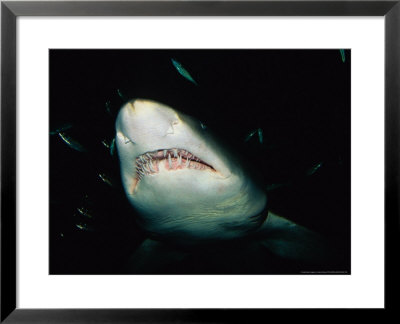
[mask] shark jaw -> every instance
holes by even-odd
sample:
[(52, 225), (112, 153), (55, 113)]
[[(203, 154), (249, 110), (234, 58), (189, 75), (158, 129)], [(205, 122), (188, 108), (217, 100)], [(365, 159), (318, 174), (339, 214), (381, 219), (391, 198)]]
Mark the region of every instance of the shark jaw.
[(244, 235), (260, 226), (263, 217), (262, 212), (266, 204), (266, 196), (245, 173), (232, 155), (204, 128), (200, 122), (165, 105), (153, 101), (136, 99), (129, 102), (122, 107), (116, 120), (116, 142), (120, 162), (122, 182), (128, 199), (139, 214), (138, 221), (144, 229), (158, 238), (163, 238), (174, 241), (198, 241), (236, 238)]
[(158, 174), (161, 172), (168, 172), (186, 169), (216, 171), (213, 167), (191, 153), (186, 150), (174, 148), (175, 149), (162, 149), (155, 151), (145, 153), (136, 158), (136, 174), (134, 186), (131, 190), (132, 194), (133, 194), (139, 181), (144, 177), (149, 175), (153, 176)]

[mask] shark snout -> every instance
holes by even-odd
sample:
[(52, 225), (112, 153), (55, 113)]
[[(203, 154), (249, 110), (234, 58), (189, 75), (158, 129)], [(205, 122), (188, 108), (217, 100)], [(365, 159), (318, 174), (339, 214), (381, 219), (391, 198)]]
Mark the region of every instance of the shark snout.
[(165, 105), (150, 100), (140, 99), (134, 99), (125, 104), (122, 108), (117, 121), (117, 128), (134, 143), (142, 144), (146, 147), (152, 145), (156, 142), (160, 143), (167, 135), (174, 134), (174, 129), (180, 122), (177, 112)]
[(156, 104), (153, 102), (148, 100), (140, 99), (134, 99), (132, 100), (126, 104), (126, 108), (128, 109), (130, 113), (137, 115), (143, 115), (151, 113), (156, 113)]
[(161, 123), (173, 123), (179, 121), (178, 114), (171, 108), (165, 105), (158, 103), (154, 101), (143, 99), (134, 99), (126, 104), (127, 111), (131, 116), (131, 118), (135, 118), (139, 120), (146, 121), (147, 124), (151, 121)]

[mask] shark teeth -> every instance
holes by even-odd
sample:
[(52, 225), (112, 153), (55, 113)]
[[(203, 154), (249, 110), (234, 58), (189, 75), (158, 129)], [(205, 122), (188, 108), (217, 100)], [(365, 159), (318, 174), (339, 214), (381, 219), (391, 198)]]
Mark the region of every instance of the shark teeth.
[(142, 167), (146, 173), (150, 173), (149, 169), (145, 166), (147, 165), (143, 165)]
[(151, 162), (148, 164), (148, 165), (151, 171), (151, 172), (155, 173), (156, 171), (153, 166)]
[(147, 175), (153, 175), (158, 173), (160, 169), (159, 168), (159, 163), (165, 163), (165, 169), (170, 170), (175, 170), (187, 168), (191, 169), (202, 170), (208, 169), (209, 170), (216, 171), (213, 167), (191, 153), (185, 150), (181, 149), (174, 148), (172, 149), (163, 149), (151, 152), (147, 152), (143, 154), (136, 158), (135, 162), (136, 172), (136, 178), (140, 180)]
[(172, 161), (171, 156), (169, 153), (168, 158), (169, 168), (172, 168)]

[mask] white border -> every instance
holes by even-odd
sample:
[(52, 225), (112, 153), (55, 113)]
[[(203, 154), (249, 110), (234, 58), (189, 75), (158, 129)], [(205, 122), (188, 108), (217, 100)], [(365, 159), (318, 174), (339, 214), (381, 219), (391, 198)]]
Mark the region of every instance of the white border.
[[(18, 24), (18, 226), (18, 308), (74, 308), (221, 307), (265, 308), (280, 307), (383, 307), (384, 268), (383, 264), (384, 238), (384, 85), (384, 18), (232, 18), (38, 18), (18, 17)], [(352, 48), (352, 275), (348, 276), (80, 276), (48, 276), (48, 48), (106, 48)]]

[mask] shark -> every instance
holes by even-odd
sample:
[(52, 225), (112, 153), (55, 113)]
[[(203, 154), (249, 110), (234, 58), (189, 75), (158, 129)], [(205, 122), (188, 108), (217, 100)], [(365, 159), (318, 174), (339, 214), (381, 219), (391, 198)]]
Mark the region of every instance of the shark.
[[(115, 126), (115, 142), (120, 163), (120, 171), (123, 188), (129, 202), (137, 212), (139, 225), (148, 233), (150, 239), (159, 242), (171, 242), (175, 244), (184, 245), (229, 241), (246, 237), (253, 237), (270, 250), (282, 257), (294, 259), (312, 259), (319, 258), (325, 254), (320, 235), (268, 210), (268, 202), (267, 195), (257, 182), (251, 178), (238, 158), (206, 127), (198, 120), (162, 103), (147, 99), (132, 99), (123, 105), (118, 114)], [(150, 246), (146, 241), (144, 248)]]

